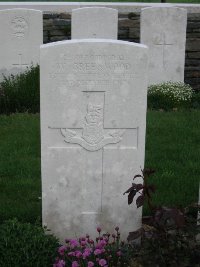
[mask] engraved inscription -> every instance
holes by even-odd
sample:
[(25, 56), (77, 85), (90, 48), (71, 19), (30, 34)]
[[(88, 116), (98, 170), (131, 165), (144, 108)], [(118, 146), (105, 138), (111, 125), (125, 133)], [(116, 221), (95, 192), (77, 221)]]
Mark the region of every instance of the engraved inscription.
[(82, 136), (80, 136), (74, 131), (70, 129), (61, 128), (60, 131), (63, 137), (65, 142), (73, 144), (77, 144), (90, 151), (96, 151), (101, 149), (108, 144), (115, 144), (120, 142), (124, 133), (125, 130), (114, 130), (110, 131), (107, 133), (104, 132), (103, 123), (103, 106), (98, 105), (94, 105), (90, 103), (89, 102), (87, 113), (85, 117), (85, 121), (84, 126), (82, 132)]
[(103, 107), (100, 105), (96, 105), (96, 106), (90, 103), (89, 102), (87, 113), (85, 117), (85, 121), (83, 130), (82, 137), (86, 142), (92, 145), (98, 144), (104, 137), (103, 128)]
[(28, 23), (24, 18), (20, 16), (16, 16), (11, 22), (11, 27), (13, 36), (18, 37), (16, 38), (21, 38), (25, 37), (26, 34), (28, 30)]
[[(121, 87), (125, 83), (129, 83), (137, 77), (141, 77), (139, 73), (137, 73), (137, 69), (133, 69), (133, 63), (129, 60), (128, 56), (123, 55), (119, 54), (97, 54), (92, 51), (90, 53), (81, 55), (82, 54), (69, 55), (71, 54), (60, 54), (60, 55), (52, 66), (52, 70), (49, 74), (49, 76), (55, 83), (59, 85), (64, 83), (68, 88), (72, 88), (83, 87), (87, 90), (87, 88), (92, 86), (100, 88), (104, 88)], [(70, 68), (70, 76), (68, 73)]]

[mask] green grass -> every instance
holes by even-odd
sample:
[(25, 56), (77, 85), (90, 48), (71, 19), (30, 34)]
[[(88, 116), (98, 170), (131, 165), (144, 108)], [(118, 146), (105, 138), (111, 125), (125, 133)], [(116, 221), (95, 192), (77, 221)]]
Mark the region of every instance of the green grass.
[[(194, 110), (192, 111), (166, 112), (148, 111), (147, 118), (146, 166), (151, 167), (156, 169), (156, 173), (152, 179), (158, 189), (155, 195), (155, 200), (157, 204), (168, 205), (172, 206), (177, 205), (187, 205), (198, 200), (198, 188), (200, 168), (200, 145), (199, 138), (200, 110)], [(17, 217), (22, 221), (28, 221), (33, 222), (39, 217), (41, 217), (41, 200), (37, 197), (41, 197), (40, 150), (39, 114), (14, 114), (9, 116), (1, 115), (0, 120), (0, 193), (0, 222), (9, 218)]]
[(148, 112), (147, 121), (146, 152), (146, 167), (151, 167), (156, 169), (156, 173), (152, 178), (152, 182), (155, 183), (157, 190), (154, 198), (157, 205), (168, 205), (172, 206), (179, 205), (185, 206), (193, 202), (197, 202), (200, 177), (200, 144), (199, 140), (200, 110), (192, 110), (194, 111), (166, 112)]
[(22, 221), (28, 221), (33, 222), (40, 216), (41, 218), (41, 201), (37, 197), (41, 197), (40, 164), (40, 144), (39, 121), (39, 115), (21, 114), (15, 114), (17, 115), (5, 116), (0, 116), (0, 172), (0, 221), (10, 218), (17, 217)]

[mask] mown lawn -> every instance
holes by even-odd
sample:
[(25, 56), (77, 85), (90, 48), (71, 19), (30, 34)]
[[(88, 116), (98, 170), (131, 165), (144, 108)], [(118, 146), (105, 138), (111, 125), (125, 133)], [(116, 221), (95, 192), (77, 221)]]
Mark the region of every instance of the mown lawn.
[[(156, 173), (152, 179), (156, 186), (157, 190), (155, 197), (156, 204), (165, 205), (187, 205), (198, 200), (198, 187), (200, 175), (200, 144), (199, 140), (200, 132), (199, 128), (200, 122), (200, 110), (192, 110), (194, 111), (164, 112), (148, 111), (147, 118), (146, 165), (146, 167), (151, 167), (156, 169)], [(14, 114), (9, 116), (0, 115), (0, 215), (0, 222), (6, 219), (16, 217), (20, 220), (34, 222), (36, 219), (41, 218), (41, 185), (40, 162), (40, 138), (39, 115), (25, 114)]]

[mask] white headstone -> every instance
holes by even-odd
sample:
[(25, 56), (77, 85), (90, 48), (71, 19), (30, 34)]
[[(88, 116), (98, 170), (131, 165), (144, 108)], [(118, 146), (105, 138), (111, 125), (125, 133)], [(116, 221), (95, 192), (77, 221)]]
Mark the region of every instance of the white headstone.
[(0, 11), (0, 81), (3, 75), (15, 74), (23, 71), (32, 64), (34, 65), (39, 64), (39, 56), (40, 46), (43, 42), (43, 33), (42, 12), (40, 11), (28, 9), (12, 9), (8, 10), (4, 10)]
[(149, 60), (149, 84), (154, 84), (162, 82), (171, 81), (175, 82), (179, 81), (184, 82), (184, 75), (185, 53), (186, 32), (187, 18), (187, 11), (184, 9), (173, 7), (155, 7), (151, 8), (145, 8), (141, 10), (141, 43), (146, 44), (149, 48), (150, 59)]
[(122, 194), (131, 186), (132, 178), (144, 166), (145, 144), (146, 108), (147, 88), (147, 48), (143, 45), (121, 41), (93, 39), (66, 41), (41, 46), (41, 135), (43, 223), (57, 235), (60, 239), (76, 237), (87, 233), (94, 237), (97, 226), (101, 226), (105, 231), (113, 231), (115, 226), (120, 226), (122, 238), (127, 238), (128, 232), (139, 229), (141, 222), (141, 208), (127, 205), (127, 197)]
[(96, 38), (109, 39), (117, 39), (118, 31), (118, 12), (116, 9), (101, 7), (88, 7), (86, 8), (81, 8), (72, 10), (72, 22), (71, 33), (72, 39)]

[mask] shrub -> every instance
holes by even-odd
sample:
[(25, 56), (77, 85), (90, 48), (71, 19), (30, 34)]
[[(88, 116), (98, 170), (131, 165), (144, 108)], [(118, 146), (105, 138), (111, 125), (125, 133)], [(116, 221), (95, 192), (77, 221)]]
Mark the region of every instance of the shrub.
[(5, 267), (49, 267), (53, 265), (52, 259), (55, 259), (56, 255), (56, 251), (58, 246), (58, 241), (54, 236), (50, 235), (46, 235), (44, 230), (41, 226), (34, 225), (27, 223), (21, 223), (15, 219), (13, 220), (9, 220), (0, 225), (0, 266)]
[(151, 109), (162, 109), (167, 110), (175, 108), (184, 107), (189, 107), (192, 98), (193, 92), (191, 86), (180, 82), (164, 82), (166, 83), (161, 83), (156, 85), (152, 85), (148, 87), (148, 107)]
[(59, 257), (56, 260), (54, 267), (76, 267), (80, 266), (85, 267), (102, 266), (106, 267), (110, 266), (114, 267), (121, 266), (128, 266), (131, 258), (133, 255), (133, 249), (131, 245), (120, 242), (120, 234), (118, 226), (115, 229), (115, 233), (111, 235), (108, 233), (102, 234), (102, 231), (100, 227), (98, 227), (97, 230), (99, 234), (95, 241), (93, 240), (87, 235), (84, 237), (77, 239), (72, 239), (66, 240), (66, 244), (58, 248)]
[(153, 214), (145, 219), (143, 217), (143, 226), (137, 231), (129, 233), (128, 241), (134, 241), (134, 239), (141, 238), (141, 246), (135, 258), (134, 258), (131, 266), (152, 267), (152, 266), (173, 267), (177, 266), (186, 267), (192, 266), (197, 267), (199, 266), (200, 258), (200, 242), (197, 241), (196, 237), (200, 229), (200, 225), (197, 225), (197, 212), (200, 207), (196, 204), (184, 209), (161, 207), (156, 207), (152, 205), (152, 195), (155, 191), (155, 187), (151, 184), (149, 184), (149, 178), (155, 171), (151, 169), (146, 169), (141, 172), (143, 173), (134, 176), (133, 181), (139, 176), (144, 182), (141, 184), (137, 184), (133, 182), (131, 187), (123, 194), (128, 194), (128, 204), (132, 203), (134, 198), (136, 198), (137, 207), (143, 206), (145, 200)]
[(4, 77), (3, 81), (0, 84), (0, 113), (7, 114), (18, 112), (26, 112), (35, 113), (39, 112), (40, 100), (39, 96), (40, 92), (39, 85), (39, 66), (32, 66), (23, 73), (16, 75), (11, 75), (7, 77)]

